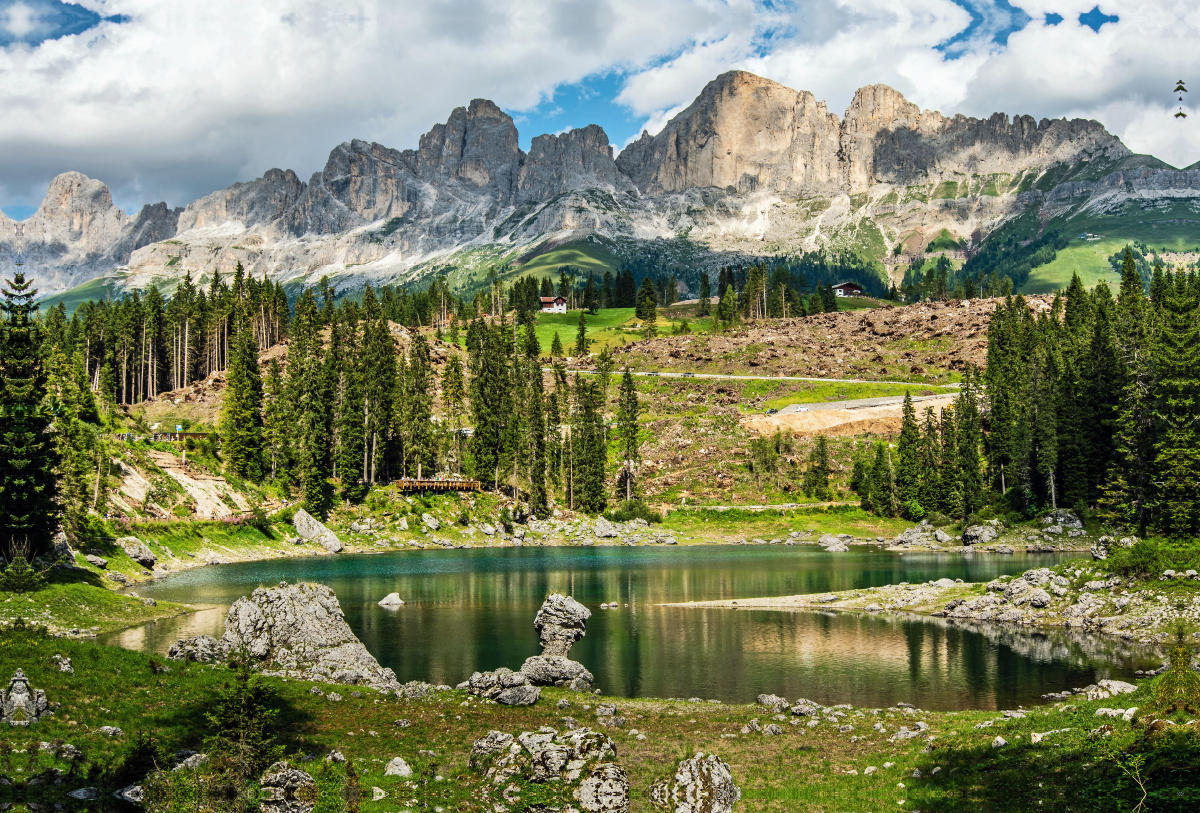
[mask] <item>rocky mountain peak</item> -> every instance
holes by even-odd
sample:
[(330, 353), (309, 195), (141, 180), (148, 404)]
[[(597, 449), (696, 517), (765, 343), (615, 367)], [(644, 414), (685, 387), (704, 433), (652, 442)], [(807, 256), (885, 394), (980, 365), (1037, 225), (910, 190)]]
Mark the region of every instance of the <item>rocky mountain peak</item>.
[(583, 128), (573, 129), (559, 135), (540, 135), (533, 139), (518, 180), (518, 196), (521, 202), (547, 199), (555, 195), (586, 188), (601, 188), (616, 192), (634, 191), (635, 187), (618, 169), (607, 134), (599, 125), (592, 124)]
[(645, 193), (656, 194), (696, 187), (722, 187), (741, 193), (768, 190), (780, 192), (831, 186), (838, 178), (836, 151), (838, 120), (811, 93), (794, 89), (744, 71), (730, 71), (709, 82), (689, 107), (674, 117), (656, 137), (645, 134), (620, 154), (616, 165)]
[(518, 146), (518, 133), (511, 117), (489, 100), (476, 99), (466, 108), (455, 108), (446, 124), (436, 125), (421, 138), (416, 157), (418, 175), (425, 181), (451, 180), (494, 191), (502, 197), (510, 196), (514, 190), (523, 156)]

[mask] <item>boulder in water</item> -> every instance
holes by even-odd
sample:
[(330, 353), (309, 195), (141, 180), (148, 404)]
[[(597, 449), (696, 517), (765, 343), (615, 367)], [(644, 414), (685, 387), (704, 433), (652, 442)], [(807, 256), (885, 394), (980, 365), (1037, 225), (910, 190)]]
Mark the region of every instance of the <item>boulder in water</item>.
[(404, 605), (404, 601), (399, 597), (398, 593), (394, 592), (384, 597), (383, 599), (378, 602), (379, 606), (387, 608), (397, 608)]
[(534, 619), (534, 625), (540, 636), (544, 656), (567, 657), (572, 645), (585, 634), (585, 625), (591, 614), (589, 610), (573, 598), (560, 594), (552, 594), (544, 602)]

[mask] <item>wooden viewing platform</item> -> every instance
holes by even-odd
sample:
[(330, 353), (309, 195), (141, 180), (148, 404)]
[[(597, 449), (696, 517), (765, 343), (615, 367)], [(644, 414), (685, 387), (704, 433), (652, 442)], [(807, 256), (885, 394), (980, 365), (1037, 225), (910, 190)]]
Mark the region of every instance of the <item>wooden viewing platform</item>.
[(481, 484), (479, 480), (453, 479), (422, 479), (404, 478), (392, 481), (399, 491), (476, 491), (481, 489)]

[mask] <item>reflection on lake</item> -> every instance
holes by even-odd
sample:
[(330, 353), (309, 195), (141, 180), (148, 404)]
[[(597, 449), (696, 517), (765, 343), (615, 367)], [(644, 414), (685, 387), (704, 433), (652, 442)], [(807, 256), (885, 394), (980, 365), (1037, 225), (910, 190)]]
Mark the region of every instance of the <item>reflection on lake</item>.
[[(594, 611), (585, 635), (571, 655), (589, 668), (606, 694), (621, 696), (693, 697), (748, 703), (760, 692), (864, 706), (887, 706), (903, 700), (930, 709), (1015, 707), (1048, 692), (1087, 685), (1103, 677), (1127, 677), (1152, 661), (1127, 645), (1058, 631), (1043, 633), (964, 625), (909, 616), (660, 607), (660, 603), (823, 592), (949, 577), (978, 582), (1060, 560), (1053, 555), (999, 556), (948, 554), (900, 554), (869, 548), (833, 555), (813, 548), (708, 546), (671, 549), (606, 547), (454, 550), (294, 559), (199, 568), (139, 590), (144, 597), (215, 606), (211, 610), (107, 636), (106, 642), (163, 653), (177, 637), (220, 633), (227, 606), (258, 586), (301, 580), (324, 583), (336, 591), (350, 626), (371, 652), (401, 679), (456, 684), (477, 670), (519, 666), (539, 649), (532, 618), (549, 592), (569, 593)], [(379, 608), (377, 600), (397, 591), (407, 604), (396, 611)], [(598, 610), (600, 602), (620, 602), (620, 610)]]

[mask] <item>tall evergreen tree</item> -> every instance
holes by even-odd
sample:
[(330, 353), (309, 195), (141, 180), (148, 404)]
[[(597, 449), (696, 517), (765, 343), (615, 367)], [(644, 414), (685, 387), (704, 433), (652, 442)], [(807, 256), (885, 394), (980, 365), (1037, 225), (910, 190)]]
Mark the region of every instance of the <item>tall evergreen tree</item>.
[(626, 500), (634, 499), (634, 485), (640, 460), (639, 418), (641, 413), (639, 398), (630, 368), (626, 365), (618, 390), (618, 400), (616, 420), (616, 433), (621, 461), (621, 478), (624, 482)]
[(269, 363), (264, 386), (263, 411), (264, 463), (271, 480), (280, 482), (286, 487), (291, 485), (291, 473), (290, 438), (295, 430), (294, 415), (286, 393), (282, 370), (278, 360), (273, 358)]
[(408, 383), (406, 395), (408, 411), (405, 429), (405, 440), (409, 453), (406, 457), (412, 467), (408, 473), (420, 478), (432, 470), (434, 448), (432, 427), (433, 373), (429, 344), (423, 335), (418, 333), (414, 336), (410, 350)]
[(1104, 503), (1116, 515), (1135, 524), (1144, 532), (1149, 518), (1147, 513), (1151, 496), (1151, 476), (1154, 457), (1153, 439), (1153, 402), (1151, 396), (1154, 385), (1153, 376), (1151, 326), (1141, 279), (1130, 251), (1126, 249), (1122, 267), (1122, 283), (1116, 313), (1116, 337), (1117, 349), (1124, 373), (1115, 426), (1115, 451), (1118, 464), (1111, 473), (1105, 490)]
[(808, 460), (802, 483), (802, 487), (805, 493), (817, 499), (828, 500), (831, 496), (829, 485), (829, 479), (832, 471), (827, 438), (823, 435), (819, 435), (816, 439)]
[(654, 338), (657, 334), (656, 324), (657, 320), (657, 301), (653, 283), (650, 277), (646, 277), (637, 293), (636, 315), (638, 319), (642, 321), (644, 326), (644, 334), (646, 338)]
[(902, 415), (901, 430), (897, 445), (896, 482), (902, 509), (908, 518), (913, 519), (922, 511), (909, 511), (908, 506), (914, 503), (919, 504), (918, 495), (922, 473), (919, 467), (919, 449), (921, 441), (920, 430), (910, 392), (906, 391), (902, 407)]
[(956, 400), (955, 417), (956, 442), (960, 483), (961, 502), (958, 517), (965, 518), (983, 505), (982, 468), (982, 431), (979, 407), (979, 395), (975, 387), (974, 367), (968, 364), (964, 373), (962, 388)]
[(46, 405), (46, 375), (42, 350), (43, 332), (35, 317), (38, 307), (35, 300), (37, 293), (19, 270), (10, 281), (4, 281), (1, 289), (3, 321), (0, 325), (0, 540), (5, 558), (11, 563), (15, 555), (23, 555), (28, 561), (51, 550), (59, 515), (58, 488), (55, 470), (58, 463), (56, 451), (47, 430), (53, 418), (53, 405)]
[(1158, 391), (1155, 406), (1155, 416), (1159, 429), (1154, 469), (1158, 487), (1156, 503), (1156, 525), (1167, 535), (1176, 539), (1194, 539), (1200, 532), (1200, 311), (1195, 297), (1182, 274), (1172, 274), (1173, 278), (1162, 285), (1160, 306), (1164, 317), (1155, 360), (1158, 373)]
[(586, 357), (588, 354), (589, 341), (587, 337), (585, 311), (580, 309), (576, 338), (574, 355), (578, 358)]
[(564, 357), (564, 349), (558, 332), (556, 331), (554, 334), (550, 350), (550, 354), (552, 358), (557, 359)]
[[(444, 409), (454, 432), (455, 457), (456, 471), (461, 473), (463, 460), (462, 421), (465, 398), (465, 385), (461, 360), (457, 354), (452, 354), (444, 367), (442, 382), (442, 393)], [(543, 278), (544, 283), (549, 278)]]
[(576, 411), (571, 436), (575, 458), (574, 465), (575, 504), (577, 508), (593, 514), (602, 512), (606, 506), (605, 483), (605, 473), (607, 462), (607, 448), (604, 438), (603, 419), (597, 383), (575, 376)]
[(224, 401), (219, 426), (222, 442), (222, 453), (226, 471), (254, 482), (261, 480), (263, 442), (262, 385), (257, 356), (257, 346), (248, 324), (244, 322), (234, 337), (234, 346), (228, 370)]
[(699, 300), (696, 315), (700, 317), (708, 316), (710, 312), (710, 303), (712, 295), (709, 277), (707, 271), (702, 271), (700, 275), (699, 288)]

